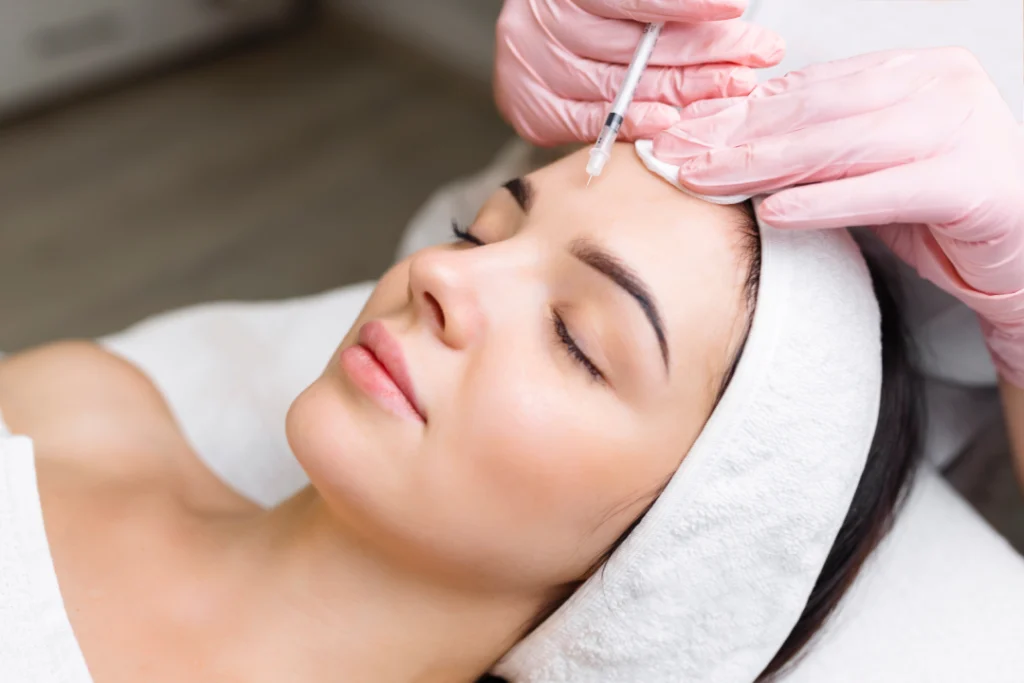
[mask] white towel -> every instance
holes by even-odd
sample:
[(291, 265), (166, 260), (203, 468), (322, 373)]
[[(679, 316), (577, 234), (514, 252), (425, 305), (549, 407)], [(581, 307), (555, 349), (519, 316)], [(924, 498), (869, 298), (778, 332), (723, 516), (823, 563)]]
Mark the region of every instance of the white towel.
[(65, 611), (48, 545), (37, 483), (33, 444), (30, 438), (10, 434), (0, 415), (0, 680), (4, 683), (91, 683), (91, 678)]
[[(761, 286), (749, 338), (731, 383), (692, 449), (656, 503), (609, 561), (552, 616), (501, 660), (495, 672), (518, 682), (626, 683), (684, 681), (691, 683), (751, 683), (775, 655), (798, 620), (846, 514), (861, 475), (876, 426), (881, 385), (880, 317), (871, 278), (859, 248), (846, 231), (784, 232), (762, 225)], [(675, 168), (654, 168), (655, 172), (675, 184)]]

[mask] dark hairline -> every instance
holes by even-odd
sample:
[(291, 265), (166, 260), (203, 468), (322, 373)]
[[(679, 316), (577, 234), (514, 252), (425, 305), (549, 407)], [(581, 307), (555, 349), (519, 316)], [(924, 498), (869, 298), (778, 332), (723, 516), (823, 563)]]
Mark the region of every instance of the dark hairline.
[(729, 363), (719, 383), (712, 406), (712, 411), (717, 406), (736, 373), (739, 362), (748, 339), (759, 293), (761, 280), (762, 254), (760, 231), (753, 205), (749, 201), (739, 205), (742, 210), (739, 227), (740, 254), (746, 268), (743, 289), (743, 299), (745, 311), (744, 328), (740, 342)]

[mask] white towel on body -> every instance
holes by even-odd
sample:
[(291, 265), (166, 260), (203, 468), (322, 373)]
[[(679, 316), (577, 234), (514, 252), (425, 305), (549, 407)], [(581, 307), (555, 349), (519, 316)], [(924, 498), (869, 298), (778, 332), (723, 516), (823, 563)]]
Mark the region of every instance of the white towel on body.
[(65, 611), (45, 532), (36, 477), (33, 443), (28, 437), (10, 435), (0, 414), (0, 680), (4, 683), (91, 683), (91, 678)]

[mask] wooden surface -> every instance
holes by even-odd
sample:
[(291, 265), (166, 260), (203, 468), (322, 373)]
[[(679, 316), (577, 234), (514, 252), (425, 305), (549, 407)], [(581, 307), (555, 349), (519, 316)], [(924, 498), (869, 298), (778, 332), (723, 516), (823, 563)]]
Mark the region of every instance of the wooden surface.
[(229, 298), (264, 299), (311, 293), (379, 275), (388, 264), (401, 228), (426, 197), (444, 181), (480, 169), (511, 134), (494, 111), (487, 92), (460, 83), (400, 52), (377, 52), (353, 31), (323, 21), (315, 27), (287, 33), (203, 63), (155, 77), (0, 128), (0, 349), (9, 351), (57, 337), (98, 335), (118, 329), (148, 314), (201, 301)]

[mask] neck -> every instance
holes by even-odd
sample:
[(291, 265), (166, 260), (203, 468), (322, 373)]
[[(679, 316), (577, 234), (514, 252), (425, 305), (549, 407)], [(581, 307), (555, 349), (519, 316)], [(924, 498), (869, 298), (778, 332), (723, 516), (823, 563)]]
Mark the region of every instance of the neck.
[(209, 557), (201, 564), (211, 569), (188, 579), (205, 606), (201, 623), (190, 624), (203, 632), (203, 640), (218, 653), (219, 666), (247, 672), (244, 680), (274, 679), (270, 672), (288, 670), (288, 680), (334, 680), (392, 682), (472, 681), (483, 672), (521, 636), (524, 625), (543, 608), (547, 596), (485, 593), (443, 584), (383, 556), (338, 521), (311, 487), (282, 505), (245, 523), (214, 524), (204, 546)]

